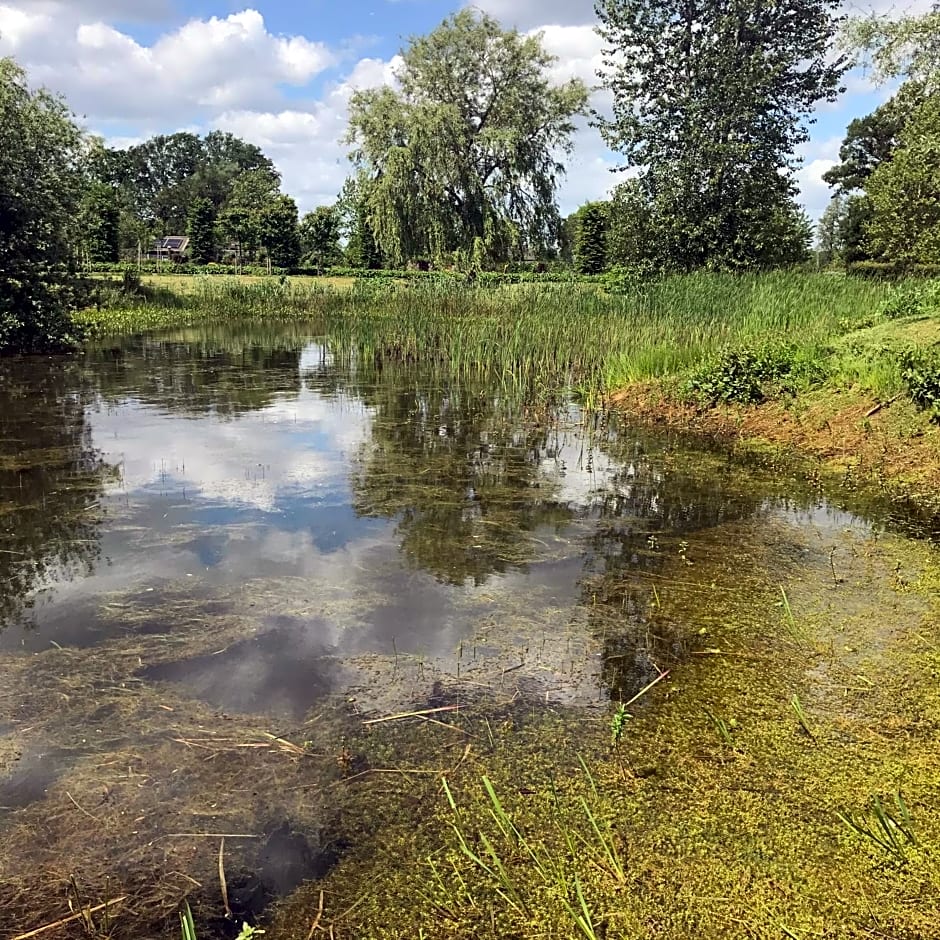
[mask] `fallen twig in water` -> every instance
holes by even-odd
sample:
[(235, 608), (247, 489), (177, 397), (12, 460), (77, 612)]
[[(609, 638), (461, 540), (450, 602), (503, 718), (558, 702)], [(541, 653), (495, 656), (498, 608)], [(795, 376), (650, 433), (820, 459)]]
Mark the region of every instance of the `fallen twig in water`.
[(225, 836), (221, 838), (218, 860), (218, 868), (222, 898), (225, 912), (226, 919), (232, 920), (234, 916), (229, 903), (227, 885), (224, 868), (224, 848)]
[(396, 774), (405, 776), (420, 775), (439, 775), (443, 772), (439, 770), (419, 769), (379, 768), (371, 768), (333, 782), (330, 787), (348, 783), (360, 778), (374, 774)]
[(307, 936), (307, 940), (312, 940), (316, 931), (317, 931), (324, 912), (324, 893), (321, 889), (319, 896), (319, 907), (315, 918), (312, 923), (310, 930)]
[(168, 838), (211, 838), (215, 839), (220, 838), (234, 838), (257, 839), (262, 837), (256, 834), (232, 833), (194, 832), (178, 832), (176, 833), (168, 833), (164, 835)]
[(659, 674), (654, 680), (653, 680), (638, 692), (629, 700), (623, 704), (625, 708), (636, 702), (638, 700), (661, 681), (668, 677), (671, 671), (667, 670)]
[(127, 896), (123, 896), (106, 902), (91, 908), (83, 909), (78, 912), (54, 922), (50, 923), (31, 931), (16, 936), (11, 940), (26, 940), (80, 919), (127, 900)]
[(419, 711), (406, 712), (374, 719), (364, 720), (363, 725), (369, 725), (415, 717), (422, 717), (439, 713), (457, 711), (461, 707), (458, 705), (449, 705), (441, 707)]
[(99, 818), (93, 815), (81, 806), (77, 802), (71, 795), (68, 791), (65, 791), (65, 794), (75, 807), (81, 811), (85, 815), (89, 818), (96, 822), (100, 822)]

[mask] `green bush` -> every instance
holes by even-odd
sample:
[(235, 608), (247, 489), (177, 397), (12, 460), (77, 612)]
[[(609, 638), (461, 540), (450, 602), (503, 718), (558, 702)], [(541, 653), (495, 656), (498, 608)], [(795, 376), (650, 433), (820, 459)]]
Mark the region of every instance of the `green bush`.
[(919, 348), (906, 351), (900, 356), (901, 378), (911, 395), (912, 401), (919, 407), (929, 412), (931, 420), (940, 422), (940, 349), (934, 348)]
[(688, 396), (710, 405), (720, 402), (751, 404), (759, 403), (776, 393), (793, 392), (799, 381), (818, 377), (818, 366), (814, 366), (805, 352), (801, 355), (793, 345), (767, 344), (760, 346), (726, 350), (707, 362), (691, 374), (685, 383), (684, 390)]
[(896, 319), (904, 317), (930, 315), (940, 313), (940, 279), (935, 279), (912, 285), (908, 285), (897, 289), (895, 294), (887, 301), (882, 310), (882, 314), (889, 319)]
[(860, 261), (846, 265), (846, 272), (853, 275), (872, 278), (894, 279), (898, 280), (908, 277), (918, 277), (935, 278), (940, 277), (940, 264), (900, 265), (893, 263), (874, 261)]
[(605, 291), (609, 294), (631, 294), (662, 275), (662, 271), (650, 262), (640, 262), (627, 266), (618, 266), (603, 275), (602, 282)]

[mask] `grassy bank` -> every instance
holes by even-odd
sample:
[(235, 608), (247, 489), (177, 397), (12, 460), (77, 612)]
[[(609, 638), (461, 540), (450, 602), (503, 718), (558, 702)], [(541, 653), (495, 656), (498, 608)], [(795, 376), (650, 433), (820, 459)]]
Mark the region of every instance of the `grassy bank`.
[(363, 349), (444, 362), (459, 371), (489, 371), (553, 383), (565, 378), (593, 391), (609, 391), (635, 380), (681, 374), (722, 349), (740, 344), (796, 337), (808, 357), (885, 305), (892, 289), (879, 283), (824, 274), (777, 273), (745, 276), (706, 274), (676, 276), (622, 287), (613, 294), (594, 284), (528, 284), (476, 288), (432, 279), (408, 285), (368, 279), (339, 287), (326, 280), (272, 279), (258, 283), (216, 279), (191, 280), (184, 291), (154, 281), (137, 296), (110, 295), (100, 310), (85, 311), (77, 319), (95, 334), (187, 325), (212, 319), (255, 318), (276, 319), (317, 318), (330, 333)]

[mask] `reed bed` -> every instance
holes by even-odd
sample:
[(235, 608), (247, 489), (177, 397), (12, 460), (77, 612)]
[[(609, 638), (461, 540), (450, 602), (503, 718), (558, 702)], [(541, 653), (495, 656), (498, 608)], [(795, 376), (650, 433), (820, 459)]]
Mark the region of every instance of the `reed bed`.
[(452, 374), (481, 375), (528, 387), (575, 388), (590, 395), (606, 392), (633, 381), (680, 374), (723, 349), (746, 343), (782, 340), (800, 346), (808, 356), (817, 354), (836, 337), (862, 323), (883, 306), (891, 289), (879, 283), (830, 274), (778, 272), (747, 275), (704, 273), (668, 276), (612, 295), (593, 284), (533, 284), (473, 288), (443, 278), (407, 284), (362, 279), (343, 292), (319, 283), (272, 280), (259, 283), (208, 280), (183, 297), (127, 300), (112, 308), (86, 312), (78, 319), (96, 335), (233, 320), (312, 321), (338, 351), (352, 351), (379, 361), (420, 361), (442, 366)]

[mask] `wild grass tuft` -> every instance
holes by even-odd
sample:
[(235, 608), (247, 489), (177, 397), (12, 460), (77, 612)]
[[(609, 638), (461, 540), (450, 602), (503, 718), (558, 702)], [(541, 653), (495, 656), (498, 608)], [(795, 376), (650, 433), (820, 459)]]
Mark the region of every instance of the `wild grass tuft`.
[(814, 742), (816, 742), (816, 736), (809, 722), (809, 719), (797, 695), (795, 693), (790, 700), (790, 704), (801, 728), (810, 738)]
[[(181, 940), (198, 940), (193, 916), (188, 902), (184, 901), (183, 908), (179, 913), (181, 928)], [(253, 940), (265, 934), (265, 930), (243, 923), (239, 932), (234, 940)]]
[(894, 861), (899, 864), (906, 863), (908, 846), (916, 844), (911, 816), (900, 791), (894, 794), (895, 809), (887, 808), (877, 795), (873, 796), (867, 809), (857, 815), (844, 811), (838, 811), (837, 816), (849, 829), (886, 853)]
[(184, 902), (183, 910), (180, 913), (181, 930), (182, 940), (197, 940), (196, 930), (191, 910), (188, 902)]
[[(602, 919), (586, 894), (584, 866), (588, 866), (615, 885), (627, 884), (627, 872), (610, 827), (583, 796), (576, 801), (580, 816), (553, 791), (553, 832), (533, 836), (519, 828), (490, 779), (485, 774), (482, 778), (487, 819), (469, 819), (467, 812), (460, 809), (448, 781), (442, 777), (442, 788), (452, 813), (451, 828), (455, 835), (459, 853), (484, 880), (495, 897), (522, 922), (528, 922), (534, 910), (543, 908), (547, 897), (566, 918), (574, 933), (589, 940), (602, 936)], [(476, 898), (473, 890), (455, 867), (460, 902), (482, 910), (486, 905), (486, 897)], [(455, 892), (449, 878), (442, 878), (438, 865), (432, 864), (432, 871), (437, 873), (439, 893), (452, 898)], [(595, 800), (598, 796), (596, 784), (585, 763), (580, 761)], [(452, 902), (435, 903), (439, 910), (448, 908)]]
[(721, 717), (716, 715), (711, 711), (706, 708), (705, 713), (722, 743), (723, 743), (734, 750), (735, 746), (731, 733), (731, 729), (727, 722)]

